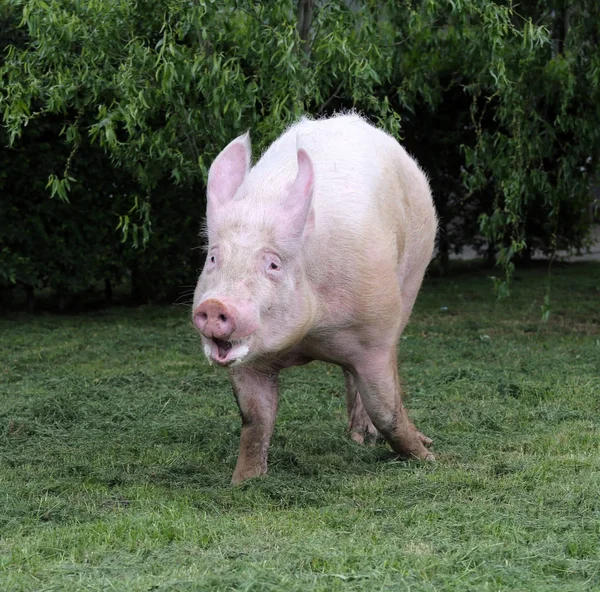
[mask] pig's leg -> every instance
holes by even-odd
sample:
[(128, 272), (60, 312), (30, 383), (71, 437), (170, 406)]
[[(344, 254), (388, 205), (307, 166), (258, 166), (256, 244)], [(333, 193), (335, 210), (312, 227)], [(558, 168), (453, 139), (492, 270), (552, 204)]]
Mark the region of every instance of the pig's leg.
[(239, 454), (236, 466), (232, 479), (232, 483), (238, 483), (245, 479), (266, 474), (269, 443), (273, 432), (277, 409), (278, 399), (278, 384), (277, 379), (278, 373), (261, 372), (243, 366), (230, 370), (230, 378), (233, 389), (242, 417), (242, 425)]
[(361, 444), (366, 441), (370, 442), (374, 442), (378, 435), (377, 430), (370, 419), (364, 407), (352, 375), (349, 371), (344, 369), (344, 376), (346, 391), (346, 398), (348, 414), (349, 428), (352, 439)]
[(390, 444), (394, 451), (404, 458), (411, 459), (434, 460), (434, 456), (425, 447), (433, 442), (416, 429), (410, 420), (402, 403), (400, 386), (397, 368), (396, 352), (395, 347), (390, 351), (372, 350), (365, 352), (360, 362), (352, 367), (352, 373), (361, 396), (365, 408), (374, 425)]

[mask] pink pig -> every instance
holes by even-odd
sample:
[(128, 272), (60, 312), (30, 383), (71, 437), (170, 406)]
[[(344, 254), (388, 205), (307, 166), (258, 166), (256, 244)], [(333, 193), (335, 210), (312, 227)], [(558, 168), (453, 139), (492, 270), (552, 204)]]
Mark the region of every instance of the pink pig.
[(428, 181), (418, 165), (394, 139), (354, 114), (313, 121), (303, 118), (272, 144), (256, 165), (252, 166), (249, 134), (236, 138), (220, 153), (210, 168), (207, 191), (207, 260), (196, 287), (193, 305), (193, 321), (199, 332), (208, 361), (227, 367), (242, 418), (240, 450), (232, 482), (266, 474), (268, 446), (274, 427), (278, 401), (278, 373), (284, 368), (317, 360), (338, 364), (344, 371), (350, 434), (358, 443), (382, 433), (395, 452), (405, 458), (434, 459), (426, 447), (432, 442), (412, 425), (403, 406), (397, 366), (396, 346), (410, 315), (433, 249), (437, 223)]

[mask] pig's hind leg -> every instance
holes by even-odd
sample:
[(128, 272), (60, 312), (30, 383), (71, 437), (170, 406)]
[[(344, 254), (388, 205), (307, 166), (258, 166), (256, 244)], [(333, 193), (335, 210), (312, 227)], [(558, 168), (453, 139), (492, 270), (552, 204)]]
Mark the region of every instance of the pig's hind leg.
[(403, 405), (397, 367), (396, 350), (394, 346), (390, 351), (375, 349), (364, 352), (360, 363), (354, 365), (351, 371), (365, 410), (377, 429), (399, 456), (409, 459), (434, 460), (434, 455), (425, 447), (433, 441), (417, 430), (408, 417), (406, 410)]
[(356, 387), (353, 376), (348, 370), (343, 369), (346, 391), (346, 399), (348, 415), (348, 427), (352, 439), (360, 444), (366, 443), (374, 443), (379, 435), (364, 407), (359, 393)]

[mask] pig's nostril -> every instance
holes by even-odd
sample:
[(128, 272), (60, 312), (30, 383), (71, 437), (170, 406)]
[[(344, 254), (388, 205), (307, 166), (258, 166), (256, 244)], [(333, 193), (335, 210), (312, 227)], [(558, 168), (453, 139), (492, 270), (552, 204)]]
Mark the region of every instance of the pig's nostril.
[(223, 314), (220, 314), (219, 316), (219, 320), (222, 322), (226, 322), (227, 321), (227, 317)]
[(205, 321), (207, 320), (207, 314), (203, 312), (201, 312), (196, 315), (202, 320)]

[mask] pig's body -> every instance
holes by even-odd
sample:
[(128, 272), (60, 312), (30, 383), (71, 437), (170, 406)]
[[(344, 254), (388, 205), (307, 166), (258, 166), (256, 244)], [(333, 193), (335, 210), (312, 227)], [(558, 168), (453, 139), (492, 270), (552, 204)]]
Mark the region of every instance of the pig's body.
[(395, 347), (410, 314), (432, 252), (437, 228), (429, 186), (423, 173), (396, 141), (354, 114), (320, 121), (301, 120), (273, 144), (253, 168), (249, 168), (249, 141), (243, 137), (229, 144), (210, 169), (208, 214), (209, 260), (215, 259), (201, 275), (194, 301), (195, 323), (202, 332), (208, 357), (231, 368), (231, 379), (244, 422), (240, 454), (233, 481), (266, 473), (266, 456), (277, 405), (277, 373), (281, 368), (317, 359), (339, 364), (345, 372), (350, 429), (357, 442), (376, 433), (373, 423), (398, 453), (408, 457), (432, 458), (424, 445), (431, 442), (411, 425), (401, 402)]
[[(351, 325), (379, 323), (384, 316), (386, 324), (406, 322), (426, 267), (431, 259), (436, 230), (436, 220), (428, 183), (416, 164), (396, 141), (383, 132), (369, 125), (358, 116), (352, 115), (319, 121), (304, 120), (294, 126), (269, 148), (248, 176), (248, 182), (283, 187), (293, 181), (297, 171), (296, 160), (297, 143), (310, 154), (315, 171), (313, 202), (315, 213), (315, 228), (303, 246), (304, 267), (316, 304), (316, 319), (311, 329), (320, 333), (321, 328), (346, 328)], [(264, 192), (265, 198), (280, 199), (282, 194)]]

